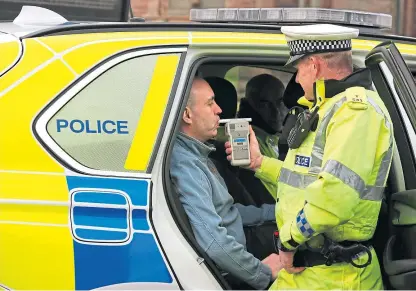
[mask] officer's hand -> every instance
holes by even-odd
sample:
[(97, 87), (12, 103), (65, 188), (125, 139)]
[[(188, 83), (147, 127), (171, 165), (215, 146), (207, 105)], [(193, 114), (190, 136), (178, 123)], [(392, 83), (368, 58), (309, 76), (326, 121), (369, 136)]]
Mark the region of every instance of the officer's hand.
[(274, 281), (276, 279), (279, 272), (282, 268), (282, 265), (278, 254), (274, 253), (273, 253), (261, 261), (270, 268), (272, 272), (272, 277)]
[(304, 267), (294, 267), (293, 264), (294, 256), (295, 252), (284, 252), (280, 250), (279, 251), (279, 256), (282, 267), (289, 273), (291, 274), (295, 273), (299, 273), (303, 271), (306, 268)]
[[(251, 164), (247, 167), (255, 171), (256, 170), (260, 167), (263, 159), (263, 156), (260, 151), (258, 142), (254, 132), (251, 126), (249, 127), (250, 133), (249, 137), (250, 147)], [(231, 156), (232, 150), (231, 145), (229, 141), (228, 140), (225, 144), (226, 152), (228, 161), (231, 161), (232, 157)]]

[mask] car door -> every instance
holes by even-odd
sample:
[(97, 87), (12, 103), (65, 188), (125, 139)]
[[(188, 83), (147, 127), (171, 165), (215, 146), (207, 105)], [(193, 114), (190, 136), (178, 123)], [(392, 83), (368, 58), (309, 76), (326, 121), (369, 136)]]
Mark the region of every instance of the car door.
[(386, 287), (396, 289), (416, 289), (416, 164), (416, 136), (415, 132), (416, 126), (416, 85), (411, 73), (395, 44), (391, 42), (384, 42), (375, 47), (366, 57), (366, 66), (371, 70), (374, 84), (390, 113), (393, 123), (396, 145), (386, 193), (386, 200), (388, 207), (386, 212), (387, 216), (386, 224), (379, 225), (381, 233), (386, 235), (384, 251), (381, 261), (385, 280)]
[(164, 254), (151, 220), (151, 201), (152, 179), (151, 169), (159, 146), (159, 138), (172, 98), (176, 78), (180, 75), (181, 60), (186, 48), (157, 48), (123, 53), (98, 66), (78, 82), (75, 83), (52, 103), (48, 105), (35, 122), (35, 133), (44, 147), (64, 165), (68, 191), (69, 211), (68, 221), (70, 234), (72, 238), (75, 289), (87, 290), (96, 288), (175, 289), (179, 286)]

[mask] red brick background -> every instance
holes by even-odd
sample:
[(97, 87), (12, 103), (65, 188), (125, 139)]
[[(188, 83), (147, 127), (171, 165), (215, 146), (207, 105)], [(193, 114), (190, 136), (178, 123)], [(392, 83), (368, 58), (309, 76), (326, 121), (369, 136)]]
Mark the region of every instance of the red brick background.
[(131, 0), (132, 6), (135, 16), (145, 17), (147, 20), (160, 21), (188, 21), (189, 17), (189, 11), (192, 7), (199, 8), (225, 7), (230, 8), (243, 8), (256, 7), (260, 8), (273, 7), (315, 7), (356, 10), (391, 14), (393, 17), (393, 33), (412, 36), (416, 36), (416, 0)]

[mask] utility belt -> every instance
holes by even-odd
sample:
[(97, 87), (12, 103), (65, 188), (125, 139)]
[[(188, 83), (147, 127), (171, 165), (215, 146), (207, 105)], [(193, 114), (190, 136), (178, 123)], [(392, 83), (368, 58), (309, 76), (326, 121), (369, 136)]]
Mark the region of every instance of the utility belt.
[[(372, 247), (372, 240), (362, 241), (358, 242), (354, 241), (349, 241), (335, 242), (324, 235), (324, 245), (320, 248), (312, 248), (305, 244), (307, 249), (301, 250), (297, 250), (295, 254), (293, 263), (294, 267), (311, 267), (321, 265), (330, 266), (335, 263), (349, 263), (358, 268), (364, 268), (371, 264), (372, 260), (372, 255), (371, 251)], [(367, 261), (362, 264), (358, 264), (353, 261), (363, 256), (367, 256)], [(277, 239), (275, 239), (276, 250), (278, 251), (277, 243)]]
[[(306, 250), (298, 250), (295, 255), (294, 262), (295, 267), (299, 266), (310, 267), (321, 265), (325, 265), (329, 266), (335, 263), (349, 263), (358, 268), (363, 268), (371, 264), (372, 258), (371, 247), (371, 241), (356, 242), (346, 241), (341, 242), (333, 242), (330, 248), (325, 251), (324, 249), (316, 250), (304, 249)], [(368, 256), (367, 262), (361, 265), (357, 264), (353, 261), (367, 254)]]

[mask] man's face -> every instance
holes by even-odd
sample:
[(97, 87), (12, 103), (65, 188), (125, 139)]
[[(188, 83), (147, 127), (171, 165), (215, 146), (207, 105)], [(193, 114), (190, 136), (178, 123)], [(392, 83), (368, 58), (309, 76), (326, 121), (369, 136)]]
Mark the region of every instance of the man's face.
[(305, 93), (305, 98), (311, 101), (314, 99), (313, 86), (314, 82), (317, 80), (318, 68), (318, 64), (315, 60), (315, 58), (310, 57), (306, 57), (301, 59), (296, 66), (297, 72), (296, 82), (301, 85)]
[(215, 137), (217, 134), (217, 130), (219, 126), (219, 115), (222, 111), (215, 101), (214, 93), (208, 83), (203, 80), (196, 80), (193, 84), (191, 91), (193, 98), (190, 104), (186, 108), (183, 118), (184, 122), (188, 125), (188, 134), (197, 139), (203, 142)]

